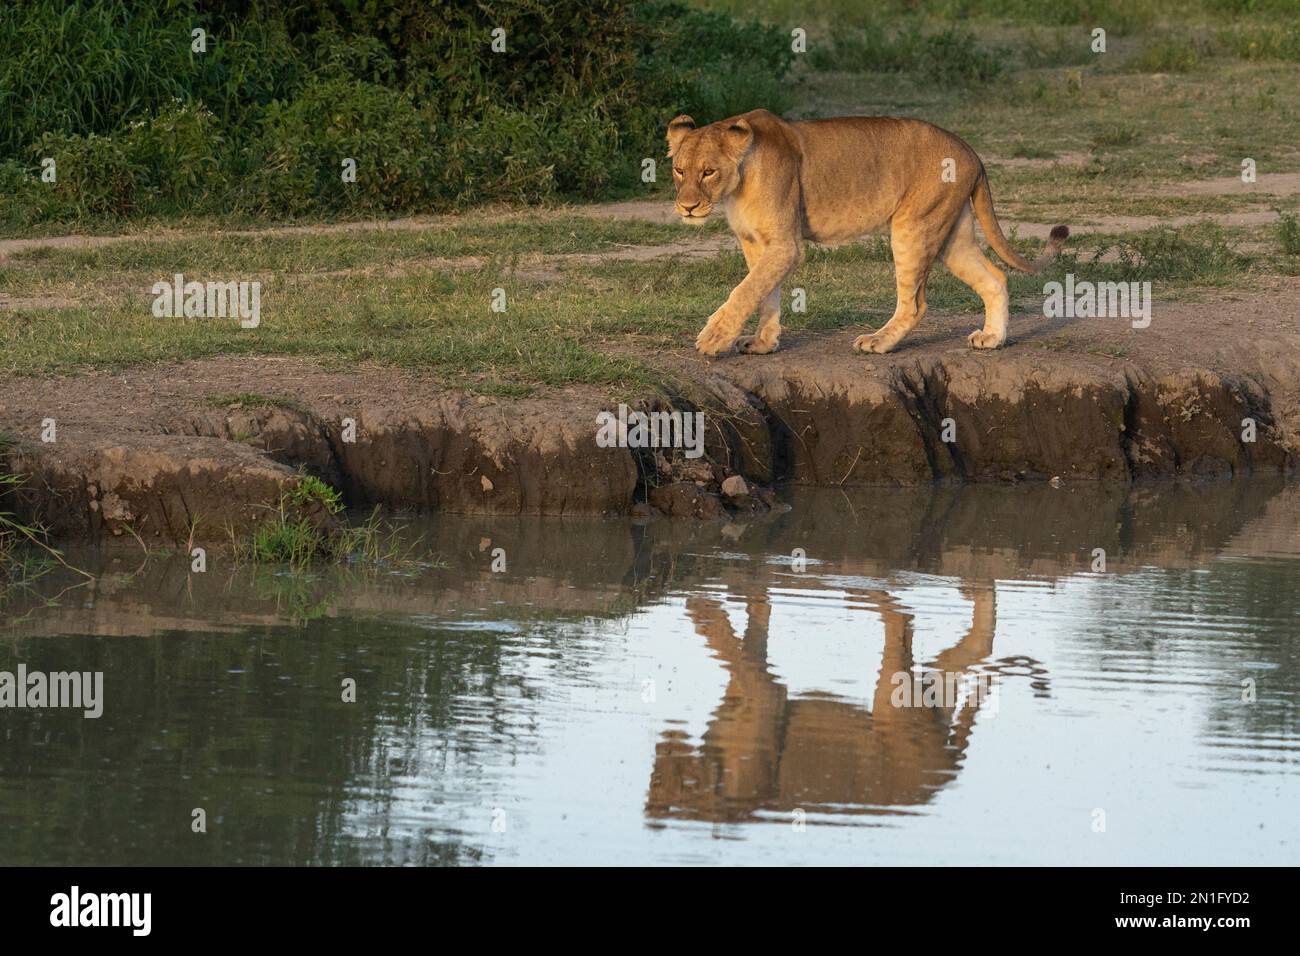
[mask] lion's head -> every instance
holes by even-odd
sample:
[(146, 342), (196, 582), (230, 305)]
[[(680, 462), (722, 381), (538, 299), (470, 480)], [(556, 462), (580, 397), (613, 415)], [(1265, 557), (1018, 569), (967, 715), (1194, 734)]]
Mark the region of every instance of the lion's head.
[(742, 161), (753, 143), (753, 132), (748, 121), (742, 117), (726, 120), (697, 129), (693, 118), (683, 115), (672, 120), (667, 127), (668, 155), (673, 159), (673, 179), (676, 190), (675, 209), (685, 222), (703, 222), (717, 205), (733, 193), (740, 186)]

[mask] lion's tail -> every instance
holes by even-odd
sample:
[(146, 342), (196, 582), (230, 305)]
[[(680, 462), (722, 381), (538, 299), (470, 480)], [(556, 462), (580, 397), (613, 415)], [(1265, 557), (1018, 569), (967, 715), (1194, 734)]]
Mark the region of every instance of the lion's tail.
[(1019, 255), (1012, 247), (1002, 232), (995, 213), (986, 173), (982, 167), (971, 196), (973, 208), (987, 240), (999, 257), (1015, 269), (1026, 272), (1037, 272), (1058, 255), (1069, 235), (1069, 229), (1062, 224), (1051, 228), (1048, 242), (1042, 255), (1032, 263)]

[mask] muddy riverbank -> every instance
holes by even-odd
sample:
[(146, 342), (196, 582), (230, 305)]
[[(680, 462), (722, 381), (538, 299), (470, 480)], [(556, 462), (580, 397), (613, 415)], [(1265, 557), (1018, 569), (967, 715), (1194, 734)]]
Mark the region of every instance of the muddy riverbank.
[[(1267, 329), (1256, 323), (1258, 302), (1240, 301), (1202, 309), (1197, 318), (1129, 331), (1120, 320), (1065, 323), (1017, 317), (1011, 346), (995, 353), (974, 353), (963, 344), (971, 316), (929, 319), (914, 341), (889, 356), (856, 356), (849, 347), (854, 333), (788, 333), (778, 354), (706, 361), (685, 350), (648, 357), (675, 383), (670, 396), (620, 394), (587, 386), (546, 390), (524, 400), (492, 398), (449, 389), (429, 374), (388, 368), (327, 369), (307, 360), (247, 356), (57, 378), (14, 378), (0, 385), (3, 468), (28, 477), (15, 509), (62, 537), (89, 538), (128, 532), (161, 541), (216, 540), (259, 522), (303, 469), (340, 488), (349, 504), (477, 514), (681, 514), (707, 518), (766, 506), (755, 492), (780, 480), (809, 486), (909, 485), (933, 482), (1221, 477), (1290, 471), (1300, 448), (1300, 336), (1295, 315), (1268, 316)], [(601, 445), (597, 417), (624, 402), (635, 409), (697, 411), (704, 415), (704, 456)], [(721, 485), (734, 474), (743, 477), (747, 494), (724, 494)], [(1056, 347), (1065, 326), (1069, 347)]]

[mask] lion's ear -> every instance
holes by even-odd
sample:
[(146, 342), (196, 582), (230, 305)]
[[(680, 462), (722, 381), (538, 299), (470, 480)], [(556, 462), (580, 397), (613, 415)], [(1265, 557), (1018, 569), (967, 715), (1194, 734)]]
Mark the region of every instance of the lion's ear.
[(667, 128), (668, 156), (673, 156), (685, 136), (696, 128), (695, 122), (689, 115), (680, 115), (669, 123)]
[(724, 136), (727, 148), (738, 162), (747, 153), (753, 142), (753, 131), (749, 122), (743, 118), (738, 118), (727, 126)]

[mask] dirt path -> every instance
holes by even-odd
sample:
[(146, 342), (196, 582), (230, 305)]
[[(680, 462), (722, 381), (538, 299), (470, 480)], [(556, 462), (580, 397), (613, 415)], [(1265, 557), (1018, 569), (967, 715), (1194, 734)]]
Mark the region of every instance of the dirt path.
[(39, 248), (92, 248), (110, 245), (126, 241), (170, 241), (202, 235), (246, 237), (304, 235), (320, 235), (364, 231), (416, 231), (453, 221), (455, 217), (437, 216), (419, 216), (388, 220), (362, 220), (351, 222), (280, 226), (245, 230), (216, 227), (187, 229), (166, 227), (118, 235), (72, 235), (23, 239), (0, 239), (0, 262), (17, 253)]
[[(1072, 232), (1079, 235), (1094, 233), (1123, 233), (1161, 226), (1179, 226), (1210, 219), (1224, 226), (1254, 226), (1270, 223), (1278, 217), (1272, 210), (1258, 210), (1168, 217), (1148, 216), (1112, 216), (1098, 217), (1085, 224), (1071, 224)], [(603, 219), (635, 219), (649, 222), (669, 224), (677, 220), (670, 203), (662, 201), (626, 201), (618, 203), (585, 207), (573, 207), (573, 213)], [(1009, 232), (1013, 229), (1022, 237), (1046, 239), (1055, 223), (1041, 223), (999, 214), (999, 220), (1004, 230)]]
[(1239, 195), (1252, 193), (1288, 197), (1293, 197), (1300, 194), (1300, 173), (1259, 174), (1255, 183), (1249, 184), (1242, 182), (1240, 176), (1217, 178), (1168, 185), (1158, 191), (1165, 195), (1197, 195), (1208, 196)]
[[(92, 248), (127, 241), (167, 241), (199, 235), (221, 235), (243, 237), (318, 235), (372, 231), (417, 231), (483, 217), (508, 218), (538, 214), (557, 216), (576, 215), (600, 219), (625, 219), (672, 225), (678, 220), (668, 199), (622, 201), (579, 206), (558, 206), (545, 211), (512, 207), (486, 207), (466, 216), (432, 215), (380, 220), (281, 226), (247, 230), (215, 228), (162, 228), (114, 236), (72, 235), (40, 238), (0, 240), (0, 263), (19, 252), (40, 248)], [(1269, 209), (1171, 217), (1147, 216), (1104, 216), (1075, 230), (1080, 233), (1112, 233), (1138, 230), (1161, 225), (1177, 226), (1209, 218), (1226, 226), (1254, 226), (1272, 222), (1277, 215)], [(1247, 190), (1284, 197), (1300, 196), (1300, 173), (1262, 174), (1253, 186), (1246, 186), (1236, 176), (1173, 184), (1136, 196), (1201, 195), (1235, 195)], [(644, 252), (589, 253), (593, 262), (611, 258), (654, 258), (683, 250), (678, 245), (644, 247)], [(1045, 238), (1053, 224), (1004, 218), (1004, 229), (1016, 229), (1022, 237)], [(1057, 160), (1004, 159), (994, 161), (1006, 165), (1040, 166), (1067, 161), (1065, 157)], [(582, 261), (587, 254), (572, 254), (537, 258), (542, 262)], [(686, 255), (696, 255), (706, 248), (718, 249), (725, 245), (721, 240), (689, 248)], [(474, 257), (466, 257), (467, 268), (474, 268)]]

